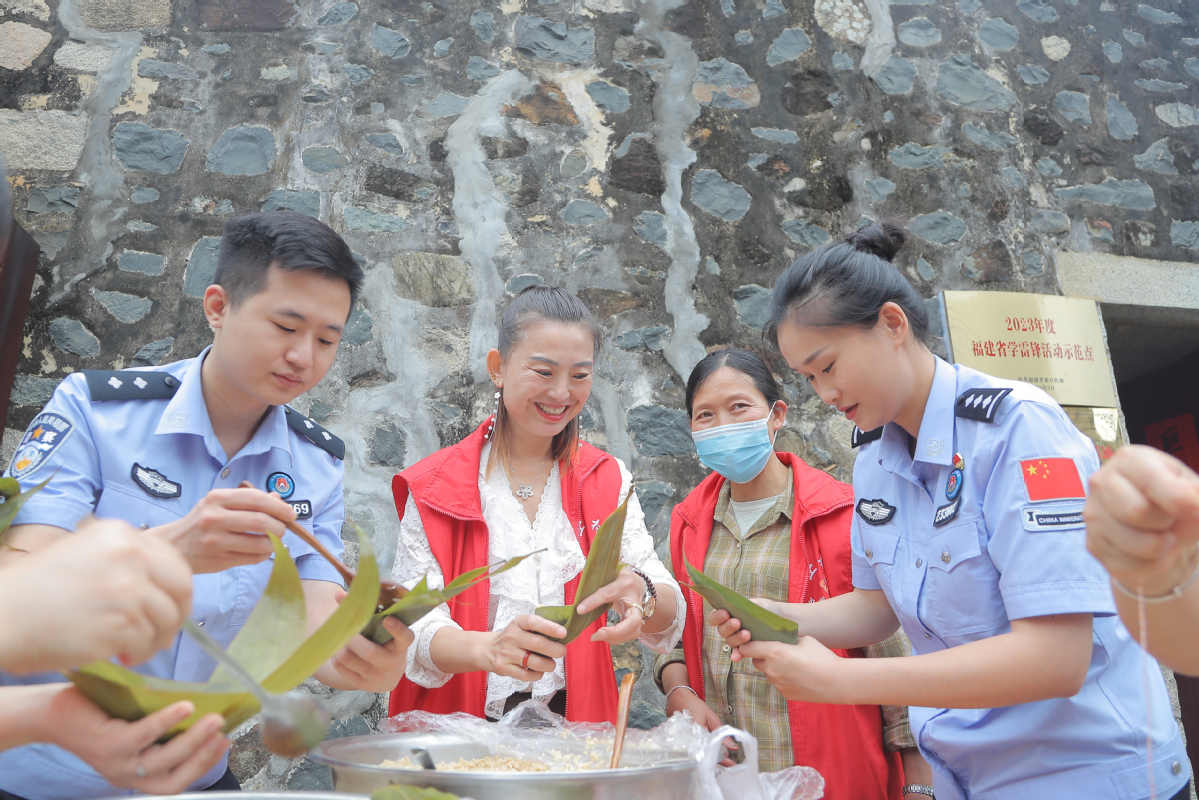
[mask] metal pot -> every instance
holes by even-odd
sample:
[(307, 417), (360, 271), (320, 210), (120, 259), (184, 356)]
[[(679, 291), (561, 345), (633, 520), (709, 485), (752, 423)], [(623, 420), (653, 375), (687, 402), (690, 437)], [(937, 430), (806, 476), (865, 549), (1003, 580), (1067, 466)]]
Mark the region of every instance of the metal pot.
[[(332, 792), (302, 791), (247, 792), (239, 791), (198, 791), (196, 792), (182, 793), (172, 796), (171, 800), (246, 800), (251, 797), (255, 800), (364, 800), (361, 796)], [(128, 794), (112, 800), (129, 800)]]
[(364, 793), (393, 784), (433, 788), (475, 800), (629, 800), (638, 796), (659, 800), (685, 800), (692, 795), (692, 788), (701, 760), (679, 753), (667, 753), (655, 766), (570, 772), (491, 773), (445, 772), (434, 770), (409, 770), (378, 766), (383, 761), (408, 757), (417, 764), (413, 751), (419, 748), (427, 751), (435, 763), (488, 756), (488, 748), (463, 737), (439, 733), (401, 733), (350, 737), (326, 741), (317, 746), (307, 757), (332, 769), (334, 788), (341, 792)]

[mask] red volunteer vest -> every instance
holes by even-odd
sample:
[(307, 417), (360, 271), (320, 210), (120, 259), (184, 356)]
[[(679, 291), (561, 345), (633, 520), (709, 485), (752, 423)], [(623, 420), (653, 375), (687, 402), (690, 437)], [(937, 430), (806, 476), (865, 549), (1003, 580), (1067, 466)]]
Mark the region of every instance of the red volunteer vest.
[[(447, 583), (456, 576), (489, 563), (489, 533), (481, 511), (478, 478), (486, 422), (457, 445), (440, 450), (393, 477), (392, 488), (397, 512), (402, 520), (409, 493), (414, 497), (430, 546)], [(618, 505), (621, 477), (617, 460), (609, 455), (583, 442), (575, 455), (572, 469), (561, 476), (563, 505), (577, 536), (585, 555), (600, 524)], [(568, 646), (564, 663), (568, 720), (589, 722), (616, 721), (618, 692), (609, 647), (605, 642), (592, 642), (589, 637), (607, 623), (603, 616)], [(487, 672), (457, 673), (442, 687), (427, 690), (403, 677), (390, 696), (389, 715), (414, 710), (442, 713), (465, 712), (484, 718)], [(452, 618), (466, 631), (489, 631), (489, 581), (485, 579), (448, 602)], [(573, 603), (579, 582), (577, 576), (565, 586), (565, 603)]]
[[(903, 783), (902, 764), (899, 753), (888, 753), (884, 750), (882, 713), (877, 705), (838, 705), (787, 701), (787, 707), (795, 764), (813, 767), (826, 779), (825, 800), (899, 800)], [(788, 601), (797, 604), (853, 591), (850, 540), (853, 499), (852, 488), (809, 466), (793, 453), (777, 452), (779, 459), (792, 470), (795, 500), (790, 555)], [(676, 577), (685, 588), (690, 583), (683, 560), (702, 570), (714, 525), (714, 516), (724, 478), (714, 472), (673, 509), (669, 547)], [(690, 684), (702, 698), (705, 691), (702, 670), (703, 599), (685, 589), (688, 607), (682, 640)], [(844, 658), (858, 658), (864, 655), (861, 649), (832, 651)], [(809, 565), (817, 567), (814, 575), (809, 572)]]

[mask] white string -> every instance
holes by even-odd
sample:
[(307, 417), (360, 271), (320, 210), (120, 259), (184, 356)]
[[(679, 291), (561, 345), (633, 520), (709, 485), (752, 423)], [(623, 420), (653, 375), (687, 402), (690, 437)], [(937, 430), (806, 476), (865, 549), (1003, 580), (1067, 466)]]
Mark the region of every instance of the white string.
[(1156, 800), (1155, 778), (1153, 764), (1153, 746), (1152, 731), (1153, 717), (1150, 686), (1147, 622), (1147, 613), (1142, 581), (1138, 579), (1137, 586), (1137, 614), (1139, 630), (1139, 642), (1142, 652), (1143, 691), (1146, 710), (1146, 739), (1149, 800)]

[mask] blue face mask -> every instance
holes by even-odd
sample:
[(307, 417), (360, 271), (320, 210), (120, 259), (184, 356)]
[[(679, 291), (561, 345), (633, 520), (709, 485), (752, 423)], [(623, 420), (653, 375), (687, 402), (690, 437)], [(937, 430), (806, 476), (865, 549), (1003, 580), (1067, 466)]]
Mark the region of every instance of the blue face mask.
[(767, 416), (759, 420), (724, 425), (692, 433), (701, 463), (735, 483), (747, 483), (760, 475), (774, 452), (768, 424), (771, 415), (768, 411)]

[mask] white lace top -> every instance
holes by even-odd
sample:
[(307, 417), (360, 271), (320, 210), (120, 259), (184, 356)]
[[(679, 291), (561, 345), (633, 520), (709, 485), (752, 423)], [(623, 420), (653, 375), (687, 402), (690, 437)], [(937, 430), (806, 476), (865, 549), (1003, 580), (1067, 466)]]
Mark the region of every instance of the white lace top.
[[(532, 525), (513, 493), (503, 470), (493, 470), (490, 480), (484, 478), (491, 447), (489, 443), (483, 447), (478, 480), (484, 518), (489, 530), (489, 562), (496, 562), (546, 547), (545, 552), (490, 580), (490, 630), (504, 629), (520, 614), (532, 613), (538, 605), (564, 605), (566, 584), (583, 569), (585, 558), (562, 504), (558, 465), (553, 466)], [(629, 501), (620, 559), (650, 575), (658, 592), (673, 591), (677, 607), (673, 623), (660, 633), (642, 635), (640, 640), (657, 653), (670, 652), (682, 635), (686, 607), (679, 586), (656, 555), (636, 493)], [(410, 588), (426, 574), (430, 588), (445, 586), (441, 569), (431, 551), (415, 501), (410, 494), (401, 524), (397, 556), (391, 577)], [(443, 604), (414, 625), (415, 641), (409, 649), (406, 676), (416, 684), (432, 689), (444, 685), (452, 676), (440, 671), (431, 659), (430, 644), (435, 633), (446, 625), (458, 626), (451, 618), (447, 604)], [(533, 683), (488, 673), (486, 714), (494, 719), (501, 717), (506, 699), (513, 693), (531, 691), (535, 698), (545, 699), (566, 686), (562, 659), (558, 659), (553, 672)], [(632, 475), (618, 458), (621, 477), (620, 500), (632, 491)]]

